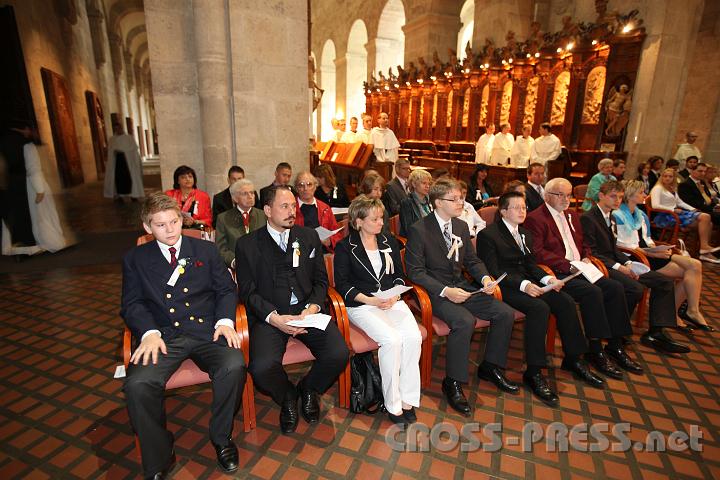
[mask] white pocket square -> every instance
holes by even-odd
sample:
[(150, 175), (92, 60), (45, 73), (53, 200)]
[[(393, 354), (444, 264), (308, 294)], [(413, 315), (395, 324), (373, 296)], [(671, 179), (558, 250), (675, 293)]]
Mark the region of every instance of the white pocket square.
[(311, 259), (315, 257), (315, 249), (313, 248), (309, 255), (310, 260)]

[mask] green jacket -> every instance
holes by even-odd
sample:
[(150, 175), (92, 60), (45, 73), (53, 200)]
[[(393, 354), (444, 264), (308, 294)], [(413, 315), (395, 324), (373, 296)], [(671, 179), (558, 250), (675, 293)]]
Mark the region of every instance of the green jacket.
[(263, 211), (257, 208), (253, 207), (250, 212), (249, 219), (249, 229), (246, 233), (241, 214), (237, 207), (219, 214), (217, 218), (215, 241), (221, 256), (228, 267), (232, 267), (232, 263), (235, 258), (235, 246), (238, 238), (250, 232), (258, 229), (266, 225), (266, 217)]

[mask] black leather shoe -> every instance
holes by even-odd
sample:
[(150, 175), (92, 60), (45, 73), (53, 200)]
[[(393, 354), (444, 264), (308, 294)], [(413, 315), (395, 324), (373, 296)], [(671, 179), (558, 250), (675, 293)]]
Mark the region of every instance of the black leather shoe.
[(302, 382), (298, 386), (298, 392), (300, 399), (301, 409), (301, 413), (305, 421), (310, 424), (316, 424), (319, 420), (320, 407), (317, 393), (310, 389), (306, 389), (301, 386)]
[(478, 377), (494, 384), (500, 389), (509, 393), (517, 393), (519, 390), (519, 386), (513, 382), (509, 381), (504, 375), (501, 369), (497, 367), (487, 368), (483, 365), (479, 365), (477, 373)]
[(586, 362), (580, 358), (574, 361), (568, 361), (564, 358), (560, 367), (565, 370), (573, 373), (574, 378), (578, 379), (591, 386), (597, 388), (604, 388), (605, 382), (603, 378), (593, 374)]
[(163, 480), (169, 477), (170, 473), (176, 464), (177, 461), (175, 452), (173, 450), (170, 461), (166, 467), (162, 471), (158, 472), (153, 475), (145, 477), (148, 480)]
[(642, 344), (664, 353), (686, 353), (690, 352), (690, 348), (686, 345), (675, 341), (667, 334), (662, 331), (652, 333), (647, 332), (641, 336), (641, 342)]
[(643, 373), (643, 368), (637, 363), (630, 358), (623, 349), (619, 348), (612, 348), (606, 345), (604, 349), (606, 354), (610, 357), (623, 369), (631, 373), (639, 375)]
[(235, 472), (238, 468), (239, 462), (238, 449), (231, 439), (229, 443), (224, 446), (213, 444), (217, 455), (217, 463), (224, 472), (229, 473)]
[(412, 424), (417, 422), (417, 418), (414, 407), (412, 407), (408, 410), (403, 410), (403, 415), (409, 424)]
[(280, 425), (282, 433), (287, 434), (295, 432), (298, 424), (299, 418), (297, 402), (297, 395), (294, 387), (288, 389), (282, 404), (281, 406), (280, 419)]
[(714, 332), (715, 328), (707, 324), (701, 323), (700, 321), (689, 315), (688, 315), (686, 311), (678, 311), (679, 315), (687, 324), (692, 324), (694, 328), (708, 332)]
[(449, 405), (464, 416), (470, 416), (471, 409), (462, 389), (461, 383), (446, 376), (442, 383), (442, 390), (445, 395)]
[(395, 415), (391, 413), (388, 410), (388, 416), (390, 420), (391, 421), (395, 424), (401, 426), (407, 426), (409, 422), (408, 421), (404, 414), (399, 415)]
[(548, 384), (546, 378), (540, 373), (530, 376), (526, 374), (523, 375), (523, 380), (526, 385), (529, 386), (535, 396), (536, 395), (542, 401), (550, 406), (556, 406), (558, 403), (558, 397)]
[(586, 357), (589, 363), (606, 376), (616, 379), (623, 379), (623, 372), (617, 368), (603, 351), (595, 353), (591, 352), (586, 354)]

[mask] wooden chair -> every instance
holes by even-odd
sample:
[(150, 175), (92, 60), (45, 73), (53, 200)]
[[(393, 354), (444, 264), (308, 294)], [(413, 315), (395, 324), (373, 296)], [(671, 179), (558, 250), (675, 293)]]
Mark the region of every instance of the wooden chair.
[[(352, 324), (347, 316), (347, 311), (342, 296), (334, 289), (334, 258), (333, 254), (325, 254), (324, 258), (330, 287), (329, 290), (338, 297), (338, 308), (342, 313), (347, 321), (347, 325), (349, 328), (348, 335), (350, 340), (349, 347), (354, 354), (358, 354), (376, 350), (380, 346), (361, 329)], [(421, 358), (420, 362), (421, 368), (421, 380), (423, 377), (423, 361), (430, 358), (424, 351), (425, 344), (423, 342), (423, 350), (421, 350)], [(419, 325), (420, 332), (423, 340), (427, 337), (427, 330), (423, 325)], [(413, 290), (408, 292), (403, 296), (406, 301), (413, 294), (417, 296), (415, 289), (420, 287), (413, 287)], [(346, 402), (344, 406), (349, 407), (349, 397), (350, 391), (348, 386)], [(350, 366), (349, 362), (345, 369), (349, 380), (350, 376)]]
[(349, 220), (347, 217), (337, 222), (337, 224), (338, 228), (342, 228), (341, 232), (343, 236), (343, 238), (349, 235)]
[(477, 210), (477, 212), (480, 216), (486, 223), (488, 226), (494, 223), (497, 214), (498, 208), (497, 206), (486, 206)]
[[(190, 358), (183, 362), (178, 370), (171, 376), (166, 385), (166, 390), (170, 390), (210, 382), (208, 374), (200, 369)], [(247, 432), (255, 428), (256, 422), (255, 415), (253, 385), (249, 374), (242, 394), (244, 431)], [(238, 305), (236, 312), (236, 329), (241, 339), (241, 347), (246, 365), (249, 361), (249, 339), (247, 319), (243, 305)], [(127, 371), (130, 362), (131, 352), (133, 345), (131, 331), (125, 326), (123, 337), (123, 362)]]
[(573, 200), (576, 211), (581, 213), (583, 212), (582, 205), (586, 200), (591, 202), (593, 205), (596, 203), (593, 199), (586, 197), (587, 190), (588, 188), (588, 184), (583, 184), (573, 187)]
[[(644, 288), (641, 299), (637, 306), (635, 323), (639, 328), (643, 323), (647, 309), (650, 291), (648, 288)], [(631, 259), (640, 262), (650, 268), (650, 264), (648, 258), (640, 248), (634, 249), (618, 246), (619, 250), (630, 255)]]

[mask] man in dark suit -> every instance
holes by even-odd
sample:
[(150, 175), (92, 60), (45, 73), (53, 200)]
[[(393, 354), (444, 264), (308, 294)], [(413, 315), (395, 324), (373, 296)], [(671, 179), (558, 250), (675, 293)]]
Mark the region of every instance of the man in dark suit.
[(527, 182), (525, 186), (526, 203), (528, 208), (528, 213), (533, 211), (537, 208), (544, 204), (544, 189), (543, 184), (545, 177), (545, 168), (543, 164), (536, 162), (529, 164), (527, 171)]
[(216, 228), (217, 217), (222, 213), (226, 211), (231, 210), (234, 206), (231, 194), (229, 188), (232, 184), (241, 179), (245, 178), (244, 170), (238, 166), (231, 166), (228, 172), (228, 188), (225, 189), (213, 196), (212, 205), (212, 222), (213, 228)]
[[(491, 275), (498, 277), (505, 272), (507, 276), (501, 284), (503, 301), (526, 315), (524, 326), (524, 338), (527, 369), (523, 377), (525, 382), (541, 400), (554, 405), (558, 400), (556, 393), (552, 391), (541, 371), (546, 366), (545, 343), (549, 314), (553, 313), (556, 317), (565, 355), (562, 366), (593, 387), (602, 387), (605, 381), (591, 373), (581, 355), (587, 352), (587, 344), (582, 332), (576, 312), (575, 300), (562, 290), (563, 283), (539, 267), (532, 252), (533, 245), (532, 234), (521, 226), (526, 216), (526, 208), (523, 194), (519, 192), (507, 192), (498, 199), (498, 206), (501, 220), (495, 222), (479, 232), (477, 243), (478, 256), (484, 261)], [(546, 293), (539, 285), (552, 287)]]
[(248, 179), (240, 179), (229, 187), (235, 207), (218, 215), (216, 230), (216, 245), (226, 265), (230, 268), (235, 268), (235, 246), (238, 238), (266, 225), (266, 218), (263, 211), (255, 207), (254, 185)]
[(400, 210), (400, 204), (408, 195), (409, 190), (408, 179), (411, 172), (410, 161), (406, 158), (399, 158), (395, 163), (395, 178), (386, 184), (386, 189), (383, 195), (382, 200), (385, 206), (389, 216), (399, 215)]
[[(698, 210), (710, 215), (714, 225), (720, 225), (720, 208), (716, 197), (713, 197), (709, 188), (705, 181), (708, 169), (708, 165), (704, 163), (698, 163), (694, 169), (690, 171), (689, 177), (678, 186), (678, 194), (682, 200)], [(686, 160), (689, 164), (691, 156)]]
[[(610, 359), (610, 356), (624, 369), (633, 373), (642, 373), (642, 368), (627, 355), (623, 348), (623, 337), (632, 333), (622, 284), (613, 279), (602, 277), (593, 284), (583, 277), (576, 277), (566, 282), (562, 290), (572, 296), (579, 305), (589, 350), (586, 356), (590, 363), (602, 373), (612, 378), (621, 379), (623, 374)], [(554, 178), (547, 183), (545, 189), (545, 203), (527, 216), (524, 225), (533, 235), (533, 251), (538, 263), (550, 267), (557, 277), (562, 280), (570, 275), (571, 261), (581, 261), (591, 263), (589, 246), (584, 242), (582, 229), (578, 216), (569, 210), (570, 200), (572, 196), (572, 186), (569, 181), (563, 178)], [(608, 339), (607, 345), (603, 349), (602, 339)]]
[[(493, 383), (506, 392), (517, 393), (519, 389), (517, 385), (506, 378), (503, 374), (514, 320), (514, 312), (509, 306), (497, 300), (492, 296), (495, 290), (489, 272), (472, 247), (467, 223), (457, 218), (462, 213), (464, 202), (458, 183), (452, 179), (442, 178), (437, 181), (430, 190), (430, 200), (436, 210), (411, 226), (406, 247), (406, 265), (408, 278), (427, 290), (431, 301), (433, 314), (447, 323), (450, 328), (446, 351), (446, 375), (442, 384), (442, 389), (451, 407), (465, 415), (470, 415), (471, 409), (463, 393), (462, 384), (468, 382), (468, 368), (471, 338), (475, 328), (476, 316), (492, 322), (487, 337), (484, 360), (478, 370), (478, 376)], [(467, 271), (480, 286), (465, 279), (463, 269)]]
[(650, 156), (647, 161), (651, 168), (648, 174), (648, 178), (649, 188), (652, 189), (659, 179), (661, 175), (663, 168), (664, 159), (659, 156)]
[[(295, 432), (298, 422), (298, 394), (301, 398), (301, 412), (307, 423), (317, 423), (319, 419), (318, 394), (325, 393), (348, 363), (349, 352), (343, 337), (334, 322), (330, 322), (325, 329), (295, 327), (287, 323), (321, 311), (327, 294), (328, 281), (321, 244), (317, 232), (309, 228), (295, 225), (296, 211), (296, 199), (287, 186), (272, 186), (266, 192), (264, 210), (268, 222), (266, 226), (240, 238), (236, 245), (236, 270), (240, 299), (247, 307), (250, 330), (250, 357), (249, 370), (258, 389), (269, 394), (281, 408), (280, 423), (282, 433)], [(295, 386), (289, 380), (281, 362), (290, 336), (302, 342), (309, 348), (316, 359), (308, 374)]]
[(265, 197), (272, 186), (288, 186), (293, 194), (297, 193), (290, 184), (292, 176), (292, 168), (290, 164), (286, 162), (281, 162), (276, 166), (274, 182), (260, 190), (260, 202), (255, 204), (264, 206), (266, 203)]
[(643, 286), (650, 288), (650, 328), (641, 338), (641, 342), (662, 352), (675, 353), (686, 353), (690, 350), (687, 346), (674, 341), (669, 335), (663, 332), (663, 327), (674, 327), (676, 323), (676, 308), (674, 294), (674, 281), (658, 272), (652, 271), (639, 275), (631, 269), (632, 261), (618, 249), (616, 236), (617, 225), (611, 211), (620, 207), (624, 191), (622, 184), (616, 181), (609, 181), (600, 186), (598, 203), (580, 218), (586, 240), (593, 254), (605, 264), (611, 278), (623, 284), (628, 311), (632, 314), (640, 300), (643, 292)]
[(683, 181), (688, 179), (697, 166), (699, 162), (698, 157), (693, 155), (686, 158), (685, 163), (685, 168), (677, 172), (680, 177), (681, 176)]
[(238, 451), (231, 438), (234, 417), (238, 407), (246, 372), (239, 336), (235, 330), (237, 296), (234, 284), (214, 245), (207, 241), (182, 236), (182, 217), (176, 201), (159, 192), (147, 198), (143, 204), (142, 217), (145, 230), (154, 235), (155, 240), (132, 249), (123, 259), (123, 278), (121, 315), (139, 343), (131, 358), (124, 386), (130, 420), (139, 440), (145, 478), (164, 479), (175, 462), (173, 435), (165, 429), (164, 392), (167, 381), (185, 359), (190, 358), (211, 377), (213, 386), (212, 415), (209, 428), (211, 440), (216, 450), (219, 466), (227, 473), (238, 469)]

